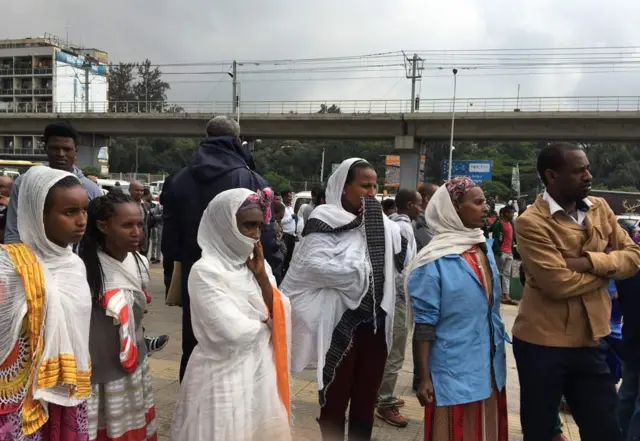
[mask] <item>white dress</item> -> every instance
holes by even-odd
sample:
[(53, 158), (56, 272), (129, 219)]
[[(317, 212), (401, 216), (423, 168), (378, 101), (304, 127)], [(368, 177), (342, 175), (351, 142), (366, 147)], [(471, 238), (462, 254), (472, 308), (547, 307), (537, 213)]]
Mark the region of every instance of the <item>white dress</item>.
[[(278, 394), (270, 326), (262, 322), (269, 317), (258, 288), (254, 295), (223, 288), (219, 282), (215, 288), (210, 285), (204, 286), (208, 273), (201, 261), (193, 267), (189, 280), (193, 331), (198, 343), (191, 355), (182, 385), (173, 420), (172, 431), (172, 441), (287, 441), (291, 439), (290, 428), (287, 412)], [(287, 300), (283, 298), (286, 311), (290, 308)]]

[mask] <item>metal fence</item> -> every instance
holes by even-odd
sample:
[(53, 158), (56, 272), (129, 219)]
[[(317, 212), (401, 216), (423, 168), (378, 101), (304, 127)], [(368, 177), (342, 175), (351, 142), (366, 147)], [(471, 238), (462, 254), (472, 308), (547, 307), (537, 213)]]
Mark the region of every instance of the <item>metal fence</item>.
[[(581, 97), (518, 97), (496, 98), (460, 98), (455, 100), (455, 113), (526, 112), (587, 112), (640, 111), (640, 96), (583, 96)], [(241, 114), (287, 115), (326, 113), (328, 118), (334, 115), (330, 112), (335, 105), (341, 114), (376, 114), (409, 113), (411, 109), (411, 100), (329, 100), (323, 101), (241, 101), (239, 109)], [(144, 101), (102, 102), (93, 101), (88, 103), (90, 113), (115, 113), (147, 115), (170, 114), (182, 115), (189, 114), (233, 114), (232, 102), (198, 101), (154, 102)], [(0, 103), (0, 112), (17, 113), (46, 112), (53, 113), (84, 113), (87, 104), (80, 102), (38, 102), (36, 107), (20, 105), (25, 103)], [(450, 99), (421, 99), (416, 112), (421, 113), (450, 113), (454, 108), (454, 101)]]
[(109, 179), (120, 181), (125, 181), (129, 182), (134, 181), (139, 181), (143, 183), (149, 183), (157, 181), (164, 181), (166, 174), (160, 174), (128, 173), (109, 173)]

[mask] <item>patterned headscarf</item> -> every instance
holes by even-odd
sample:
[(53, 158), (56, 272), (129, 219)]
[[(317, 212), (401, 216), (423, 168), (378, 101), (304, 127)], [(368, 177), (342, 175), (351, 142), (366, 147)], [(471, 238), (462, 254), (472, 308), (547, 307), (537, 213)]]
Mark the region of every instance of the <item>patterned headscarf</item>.
[(460, 202), (469, 191), (478, 185), (470, 178), (468, 177), (459, 177), (453, 179), (445, 184), (448, 192), (451, 198), (452, 202)]
[(258, 208), (263, 211), (265, 224), (269, 223), (271, 219), (271, 208), (274, 198), (274, 193), (272, 189), (267, 187), (261, 190), (260, 189), (256, 190), (255, 194), (251, 194), (241, 206), (238, 210), (238, 213), (253, 208)]

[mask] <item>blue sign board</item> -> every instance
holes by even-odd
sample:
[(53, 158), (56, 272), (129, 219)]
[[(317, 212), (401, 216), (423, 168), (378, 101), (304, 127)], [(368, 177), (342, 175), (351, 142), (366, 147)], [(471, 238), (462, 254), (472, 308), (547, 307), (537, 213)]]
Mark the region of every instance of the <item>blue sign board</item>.
[[(481, 183), (485, 181), (490, 181), (492, 178), (492, 160), (454, 160), (452, 168), (452, 177), (457, 177), (464, 176), (469, 177), (477, 183)], [(442, 164), (442, 174), (444, 180), (448, 177), (448, 160), (444, 160)]]
[[(55, 54), (56, 61), (58, 61), (78, 68), (82, 68), (85, 62), (85, 58), (77, 56), (64, 52), (57, 50)], [(97, 75), (105, 76), (107, 72), (107, 68), (106, 65), (99, 65), (92, 62), (91, 67), (92, 72)]]

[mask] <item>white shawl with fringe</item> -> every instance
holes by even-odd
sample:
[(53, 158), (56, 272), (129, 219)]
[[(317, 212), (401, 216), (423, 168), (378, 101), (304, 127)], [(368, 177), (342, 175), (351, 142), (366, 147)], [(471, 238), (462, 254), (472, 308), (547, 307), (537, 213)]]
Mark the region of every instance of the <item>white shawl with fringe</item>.
[[(47, 196), (54, 185), (69, 176), (77, 179), (73, 174), (43, 166), (35, 166), (24, 175), (18, 202), (18, 229), (23, 243), (31, 248), (41, 265), (45, 278), (44, 344), (42, 356), (38, 364), (31, 367), (39, 374), (32, 388), (33, 398), (40, 401), (44, 408), (48, 402), (69, 407), (78, 405), (87, 399), (78, 397), (78, 383), (84, 390), (90, 377), (89, 333), (92, 301), (84, 264), (80, 258), (72, 252), (71, 247), (63, 248), (48, 240), (44, 226), (44, 209)], [(24, 286), (16, 280), (16, 271), (7, 254), (3, 252), (0, 261), (0, 278), (9, 289), (4, 297), (0, 295), (0, 360), (4, 359), (15, 344), (22, 321), (27, 312)], [(75, 384), (62, 383), (59, 379), (75, 377)], [(51, 383), (50, 378), (55, 378), (57, 382)]]
[[(243, 236), (238, 229), (236, 215), (242, 204), (254, 192), (244, 189), (227, 190), (215, 197), (204, 212), (198, 231), (198, 243), (202, 250), (202, 257), (192, 268), (188, 280), (193, 330), (198, 343), (191, 354), (174, 413), (171, 431), (173, 441), (291, 441), (291, 432), (287, 412), (278, 394), (276, 371), (271, 340), (272, 332), (268, 323), (269, 314), (256, 278), (245, 263), (254, 250), (255, 241)], [(283, 298), (287, 323), (287, 336), (290, 336), (290, 307), (287, 299)], [(275, 280), (265, 260), (271, 282), (275, 287)]]
[[(295, 373), (311, 367), (316, 367), (318, 388), (322, 390), (324, 386), (323, 375), (326, 354), (329, 349), (334, 329), (347, 309), (357, 309), (369, 288), (371, 265), (367, 255), (367, 243), (364, 228), (356, 228), (338, 233), (315, 233), (305, 236), (297, 246), (289, 269), (281, 287), (282, 291), (291, 301), (293, 334), (291, 370)], [(342, 195), (349, 170), (353, 164), (365, 160), (358, 158), (353, 158), (344, 161), (329, 179), (326, 192), (327, 204), (316, 207), (308, 218), (321, 220), (332, 228), (342, 227), (354, 221), (356, 217), (342, 207)], [(395, 282), (397, 272), (394, 262), (394, 256), (401, 251), (401, 238), (398, 226), (384, 216), (385, 236), (385, 279), (381, 307), (387, 314), (385, 326), (387, 349), (391, 348), (396, 295)]]

